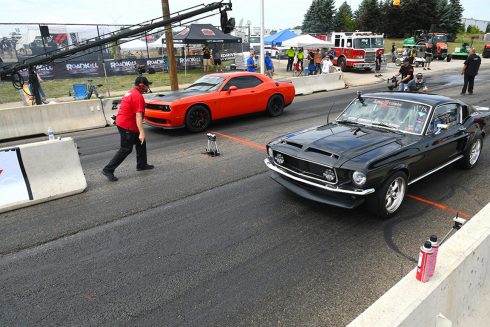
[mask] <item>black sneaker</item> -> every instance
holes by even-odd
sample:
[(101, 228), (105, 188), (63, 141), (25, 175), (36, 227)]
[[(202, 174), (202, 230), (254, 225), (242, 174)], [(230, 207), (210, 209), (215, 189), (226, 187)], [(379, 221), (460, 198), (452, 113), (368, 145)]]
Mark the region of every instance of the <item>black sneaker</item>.
[(102, 174), (107, 177), (109, 181), (113, 182), (118, 181), (118, 178), (111, 172), (109, 172), (102, 170)]
[(459, 94), (464, 96), (466, 94), (462, 92)]
[(154, 168), (154, 165), (146, 164), (146, 165), (141, 167), (137, 167), (137, 171), (139, 171), (150, 170)]
[(468, 92), (469, 95), (473, 95), (473, 92)]

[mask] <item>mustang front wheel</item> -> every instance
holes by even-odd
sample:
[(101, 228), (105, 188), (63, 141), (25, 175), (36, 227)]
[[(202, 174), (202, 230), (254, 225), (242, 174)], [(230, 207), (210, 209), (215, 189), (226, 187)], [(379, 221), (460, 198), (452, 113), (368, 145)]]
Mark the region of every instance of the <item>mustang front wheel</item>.
[(206, 107), (200, 105), (196, 105), (189, 109), (186, 115), (185, 121), (187, 129), (192, 132), (200, 132), (204, 131), (209, 127), (211, 119), (209, 111)]
[(464, 153), (464, 157), (460, 160), (460, 166), (467, 169), (473, 168), (476, 163), (477, 163), (481, 153), (482, 145), (482, 136), (480, 135), (475, 138), (475, 139)]
[(390, 176), (382, 185), (380, 189), (373, 195), (369, 202), (370, 208), (372, 212), (382, 218), (387, 218), (394, 215), (399, 209), (403, 201), (407, 187), (407, 175), (403, 172), (399, 171)]

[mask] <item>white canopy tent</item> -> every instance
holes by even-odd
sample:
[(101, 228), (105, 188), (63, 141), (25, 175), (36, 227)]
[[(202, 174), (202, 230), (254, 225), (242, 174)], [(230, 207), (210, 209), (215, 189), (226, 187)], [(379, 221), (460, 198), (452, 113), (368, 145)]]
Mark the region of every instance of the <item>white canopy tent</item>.
[(321, 48), (332, 47), (334, 43), (330, 43), (317, 38), (307, 34), (303, 35), (300, 35), (296, 37), (283, 41), (282, 44), (283, 47), (300, 47), (317, 48)]
[(120, 47), (122, 51), (141, 50), (146, 50), (147, 48), (146, 42), (142, 41), (138, 39), (135, 39), (128, 42), (122, 43), (120, 46)]
[[(151, 48), (166, 48), (165, 37), (165, 35), (162, 35), (161, 37), (154, 41), (150, 43), (148, 43), (148, 47)], [(185, 47), (185, 44), (175, 44), (174, 42), (174, 48), (178, 48)]]

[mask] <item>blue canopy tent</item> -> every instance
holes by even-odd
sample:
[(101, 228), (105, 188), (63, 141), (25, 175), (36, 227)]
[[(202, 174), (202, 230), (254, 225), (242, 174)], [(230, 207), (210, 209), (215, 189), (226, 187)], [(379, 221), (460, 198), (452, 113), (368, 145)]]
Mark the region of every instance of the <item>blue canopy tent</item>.
[(281, 46), (282, 41), (284, 41), (292, 38), (297, 36), (298, 35), (288, 29), (285, 29), (275, 34), (268, 36), (264, 38), (264, 43), (267, 45), (277, 46)]

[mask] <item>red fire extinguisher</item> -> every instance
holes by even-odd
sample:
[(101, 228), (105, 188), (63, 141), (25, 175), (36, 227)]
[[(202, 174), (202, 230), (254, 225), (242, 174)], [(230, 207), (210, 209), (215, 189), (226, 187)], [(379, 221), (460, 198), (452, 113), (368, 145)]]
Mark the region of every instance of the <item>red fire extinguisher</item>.
[(435, 235), (431, 235), (429, 239), (430, 243), (431, 241), (432, 254), (429, 255), (427, 264), (428, 266), (428, 271), (429, 277), (432, 277), (434, 273), (436, 264), (438, 251), (439, 247), (439, 243), (437, 241), (437, 236)]
[(416, 279), (421, 281), (426, 283), (429, 279), (428, 268), (427, 262), (428, 258), (432, 253), (432, 246), (430, 241), (426, 241), (420, 249), (418, 262), (416, 272)]

